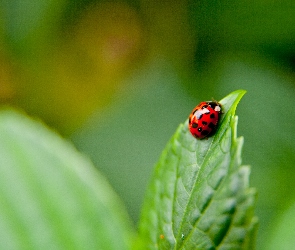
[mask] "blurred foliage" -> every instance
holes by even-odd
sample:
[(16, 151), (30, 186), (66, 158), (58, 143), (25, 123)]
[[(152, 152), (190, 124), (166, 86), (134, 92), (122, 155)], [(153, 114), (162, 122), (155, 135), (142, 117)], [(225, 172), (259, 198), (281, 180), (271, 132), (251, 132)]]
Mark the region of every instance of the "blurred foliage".
[(295, 243), (294, 233), (295, 229), (294, 217), (295, 211), (295, 204), (294, 202), (283, 215), (281, 214), (275, 219), (276, 227), (273, 228), (273, 231), (267, 245), (267, 249), (273, 250), (278, 249), (286, 250), (295, 248), (294, 247)]
[(289, 207), (290, 201), (294, 200), (295, 174), (294, 168), (295, 144), (294, 136), (295, 122), (294, 100), (295, 40), (295, 2), (290, 0), (277, 1), (261, 0), (255, 2), (245, 1), (142, 1), (48, 0), (14, 0), (8, 1), (0, 0), (0, 101), (23, 109), (29, 114), (41, 118), (64, 135), (72, 138), (78, 147), (89, 155), (97, 167), (101, 169), (124, 200), (133, 218), (137, 220), (144, 193), (152, 168), (165, 144), (178, 125), (198, 102), (212, 98), (218, 99), (234, 89), (242, 88), (249, 91), (237, 111), (240, 120), (238, 134), (245, 136), (243, 163), (252, 165), (252, 185), (258, 188), (258, 206), (257, 213), (260, 218), (260, 226), (258, 234), (258, 249), (268, 249), (266, 240), (278, 225), (277, 214), (281, 214)]
[(0, 249), (104, 249), (113, 250), (130, 249), (134, 242), (135, 235), (129, 218), (124, 207), (104, 177), (102, 177), (92, 164), (87, 157), (76, 151), (71, 144), (65, 141), (41, 123), (28, 118), (23, 115), (12, 110), (0, 110), (0, 132), (1, 136), (0, 145), (0, 245)]

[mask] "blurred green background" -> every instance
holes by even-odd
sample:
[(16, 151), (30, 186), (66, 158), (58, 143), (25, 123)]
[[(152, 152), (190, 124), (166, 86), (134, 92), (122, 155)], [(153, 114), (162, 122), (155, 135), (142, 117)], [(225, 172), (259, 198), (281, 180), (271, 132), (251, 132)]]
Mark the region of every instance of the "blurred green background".
[[(135, 224), (138, 220), (145, 190), (154, 165), (165, 145), (180, 123), (184, 121), (193, 108), (201, 101), (213, 98), (219, 100), (233, 90), (244, 89), (248, 92), (239, 105), (237, 112), (239, 119), (238, 135), (243, 135), (245, 139), (243, 162), (252, 166), (251, 185), (258, 188), (258, 196), (256, 213), (260, 219), (256, 249), (268, 249), (272, 246), (280, 244), (295, 239), (295, 230), (288, 224), (282, 224), (290, 216), (295, 216), (292, 206), (295, 200), (295, 42), (295, 2), (290, 0), (274, 1), (268, 0), (242, 1), (153, 1), (143, 0), (133, 1), (57, 0), (0, 0), (0, 101), (2, 105), (11, 105), (26, 111), (29, 115), (40, 118), (65, 137), (73, 141), (77, 148), (89, 156), (97, 167), (107, 178), (122, 198)], [(277, 235), (284, 230), (291, 232), (291, 236), (285, 234)]]

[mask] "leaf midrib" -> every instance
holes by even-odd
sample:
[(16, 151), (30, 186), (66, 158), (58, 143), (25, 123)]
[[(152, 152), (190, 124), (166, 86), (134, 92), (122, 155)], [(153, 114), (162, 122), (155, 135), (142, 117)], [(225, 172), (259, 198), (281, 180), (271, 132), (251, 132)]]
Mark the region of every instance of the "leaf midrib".
[[(175, 240), (180, 239), (183, 226), (184, 222), (184, 217), (185, 219), (189, 209), (188, 210), (188, 205), (189, 205), (192, 198), (192, 192), (200, 181), (199, 177), (202, 173), (202, 171), (206, 162), (207, 162), (213, 157), (212, 154), (208, 154), (212, 151), (212, 146), (216, 143), (217, 137), (218, 136), (215, 136), (210, 144), (201, 164), (199, 165), (199, 170), (197, 173), (196, 178), (193, 185), (187, 201), (181, 222), (180, 227), (177, 234), (177, 237), (174, 236)], [(176, 242), (174, 249), (179, 249), (183, 248), (184, 244), (187, 240), (190, 237), (185, 237), (185, 240)], [(224, 127), (223, 123), (228, 119), (228, 123), (230, 123), (230, 120), (231, 112), (227, 112), (227, 113), (223, 118), (221, 122), (222, 122), (223, 127)], [(216, 193), (216, 191), (214, 191), (214, 195), (210, 198), (210, 200), (207, 205), (204, 209), (204, 211), (206, 211), (213, 199)], [(195, 224), (199, 221), (202, 216), (201, 216), (196, 220)], [(226, 129), (221, 132), (225, 133)], [(223, 134), (219, 137), (222, 138)], [(175, 198), (174, 200), (173, 204), (175, 202)], [(179, 165), (176, 167), (179, 168)], [(176, 190), (176, 186), (175, 184), (175, 188)]]

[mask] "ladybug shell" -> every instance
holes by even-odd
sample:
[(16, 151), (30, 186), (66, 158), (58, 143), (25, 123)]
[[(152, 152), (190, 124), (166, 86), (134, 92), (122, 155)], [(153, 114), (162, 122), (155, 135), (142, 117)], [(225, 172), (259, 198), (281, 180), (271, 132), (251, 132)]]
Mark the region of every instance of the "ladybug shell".
[(209, 101), (207, 102), (202, 102), (194, 108), (192, 112), (189, 117), (189, 129), (191, 133), (194, 137), (198, 139), (202, 139), (210, 136), (213, 135), (216, 130), (220, 116), (221, 112), (221, 104), (215, 101)]

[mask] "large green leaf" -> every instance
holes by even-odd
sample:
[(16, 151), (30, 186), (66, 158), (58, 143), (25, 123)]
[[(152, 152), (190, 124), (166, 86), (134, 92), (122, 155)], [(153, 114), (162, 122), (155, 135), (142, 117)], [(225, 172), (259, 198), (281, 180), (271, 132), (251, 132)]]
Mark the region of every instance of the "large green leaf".
[(55, 134), (49, 131), (40, 124), (10, 110), (4, 110), (0, 114), (0, 249), (129, 249), (129, 238), (132, 231), (123, 206), (106, 181), (86, 158), (77, 152), (70, 143), (65, 142)]
[(257, 220), (253, 215), (253, 209), (255, 197), (255, 190), (249, 187), (248, 183), (250, 170), (248, 166), (241, 166), (241, 150), (244, 138), (236, 138), (237, 117), (235, 115), (236, 106), (245, 93), (242, 89), (232, 93), (219, 102), (223, 105), (223, 113), (219, 127), (215, 135), (207, 140), (197, 140), (192, 137), (187, 127), (187, 121), (181, 125), (166, 147), (155, 169), (147, 194), (140, 223), (140, 234), (146, 245), (151, 249), (253, 249)]

